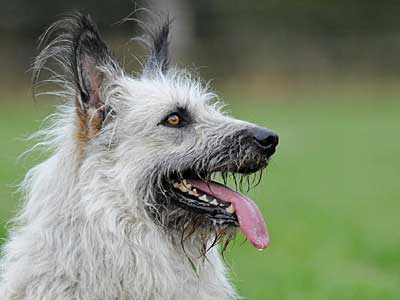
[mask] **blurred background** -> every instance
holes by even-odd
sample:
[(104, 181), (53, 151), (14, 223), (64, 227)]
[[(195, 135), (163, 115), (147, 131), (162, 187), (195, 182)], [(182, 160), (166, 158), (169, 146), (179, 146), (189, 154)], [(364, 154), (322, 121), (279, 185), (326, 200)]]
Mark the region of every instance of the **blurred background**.
[(127, 70), (138, 71), (135, 55), (141, 57), (146, 53), (128, 40), (141, 32), (133, 22), (117, 24), (136, 8), (145, 7), (168, 13), (174, 18), (171, 44), (173, 61), (197, 72), (206, 80), (211, 80), (214, 88), (227, 104), (232, 115), (275, 129), (281, 136), (280, 147), (262, 183), (250, 193), (262, 210), (270, 230), (272, 242), (265, 252), (256, 252), (240, 235), (227, 252), (226, 259), (231, 267), (232, 277), (242, 296), (248, 300), (271, 299), (333, 299), (370, 299), (397, 300), (400, 296), (400, 10), (400, 1), (375, 1), (353, 0), (319, 1), (271, 0), (260, 1), (186, 0), (144, 1), (118, 0), (112, 1), (0, 0), (0, 144), (0, 235), (5, 238), (7, 224), (19, 205), (16, 187), (27, 169), (41, 158), (17, 159), (29, 145), (22, 139), (40, 127), (41, 120), (53, 110), (57, 101), (53, 99), (33, 100), (30, 91), (30, 65), (37, 52), (37, 38), (44, 29), (60, 15), (76, 10), (90, 13)]

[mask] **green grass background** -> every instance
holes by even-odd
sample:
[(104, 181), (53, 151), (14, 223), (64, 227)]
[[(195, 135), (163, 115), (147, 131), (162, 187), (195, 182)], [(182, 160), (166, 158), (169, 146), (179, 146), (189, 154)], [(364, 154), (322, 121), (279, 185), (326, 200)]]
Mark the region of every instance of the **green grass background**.
[[(227, 261), (231, 266), (232, 277), (242, 296), (248, 300), (277, 299), (335, 300), (345, 299), (400, 300), (400, 104), (395, 97), (387, 96), (356, 99), (352, 96), (324, 97), (310, 101), (304, 101), (294, 98), (267, 103), (257, 99), (241, 101), (232, 97), (230, 109), (235, 116), (273, 128), (280, 133), (281, 142), (277, 153), (261, 184), (249, 193), (261, 207), (272, 237), (270, 247), (261, 253), (255, 250), (239, 236), (227, 252)], [(25, 159), (17, 161), (17, 157), (26, 149), (27, 143), (21, 140), (40, 126), (40, 120), (51, 110), (41, 104), (35, 105), (28, 97), (21, 99), (8, 99), (0, 112), (0, 137), (1, 145), (0, 168), (0, 205), (1, 237), (5, 236), (4, 226), (14, 213), (18, 203), (18, 195), (14, 193), (16, 185), (33, 162)]]

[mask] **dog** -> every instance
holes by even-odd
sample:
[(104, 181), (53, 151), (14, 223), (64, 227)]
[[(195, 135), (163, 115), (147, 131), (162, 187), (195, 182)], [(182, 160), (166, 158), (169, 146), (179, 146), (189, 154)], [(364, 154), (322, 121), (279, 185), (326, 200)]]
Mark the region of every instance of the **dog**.
[[(37, 83), (47, 69), (51, 73), (46, 81), (57, 84), (62, 88), (53, 94), (66, 99), (53, 116), (50, 126), (35, 135), (41, 139), (37, 146), (51, 152), (48, 158), (28, 172), (20, 188), (24, 196), (24, 203), (2, 252), (0, 293), (2, 300), (20, 300), (93, 299), (112, 300), (134, 299), (138, 300), (237, 299), (238, 295), (230, 280), (217, 244), (227, 245), (239, 228), (257, 249), (267, 248), (269, 237), (263, 217), (254, 202), (237, 190), (244, 186), (251, 187), (250, 175), (257, 179), (268, 164), (278, 145), (278, 136), (274, 131), (232, 118), (223, 112), (221, 101), (203, 82), (189, 72), (170, 65), (168, 46), (170, 21), (162, 19), (158, 25), (148, 26), (144, 41), (150, 52), (141, 72), (135, 75), (128, 75), (113, 56), (90, 16), (77, 13), (59, 20), (49, 27), (41, 38), (42, 49), (34, 64), (34, 78)], [(227, 181), (236, 183), (236, 189), (227, 188)]]

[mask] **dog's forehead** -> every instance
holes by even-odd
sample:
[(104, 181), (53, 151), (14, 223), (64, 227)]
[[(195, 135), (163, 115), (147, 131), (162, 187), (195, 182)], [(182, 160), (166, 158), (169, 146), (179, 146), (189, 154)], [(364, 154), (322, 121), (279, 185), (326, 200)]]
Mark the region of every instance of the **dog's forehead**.
[(159, 78), (144, 79), (136, 80), (131, 78), (123, 81), (124, 87), (127, 91), (126, 99), (132, 107), (132, 109), (140, 109), (140, 107), (162, 113), (168, 112), (177, 108), (184, 108), (191, 111), (195, 111), (200, 109), (208, 108), (215, 98), (216, 96), (205, 88), (203, 86), (200, 82), (193, 80), (178, 78), (159, 77)]

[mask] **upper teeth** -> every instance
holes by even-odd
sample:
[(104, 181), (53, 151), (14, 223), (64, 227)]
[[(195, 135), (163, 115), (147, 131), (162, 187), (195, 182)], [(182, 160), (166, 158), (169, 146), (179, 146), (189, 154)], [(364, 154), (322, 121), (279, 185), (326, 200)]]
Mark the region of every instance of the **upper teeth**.
[(183, 180), (183, 185), (184, 185), (189, 189), (191, 189), (193, 187), (189, 184), (188, 184), (186, 180)]
[(189, 190), (188, 192), (189, 194), (197, 197), (201, 196), (198, 194), (196, 189), (192, 189), (194, 190)]
[(174, 183), (173, 187), (174, 186), (176, 188), (177, 188), (183, 192), (188, 192), (189, 190), (181, 183)]

